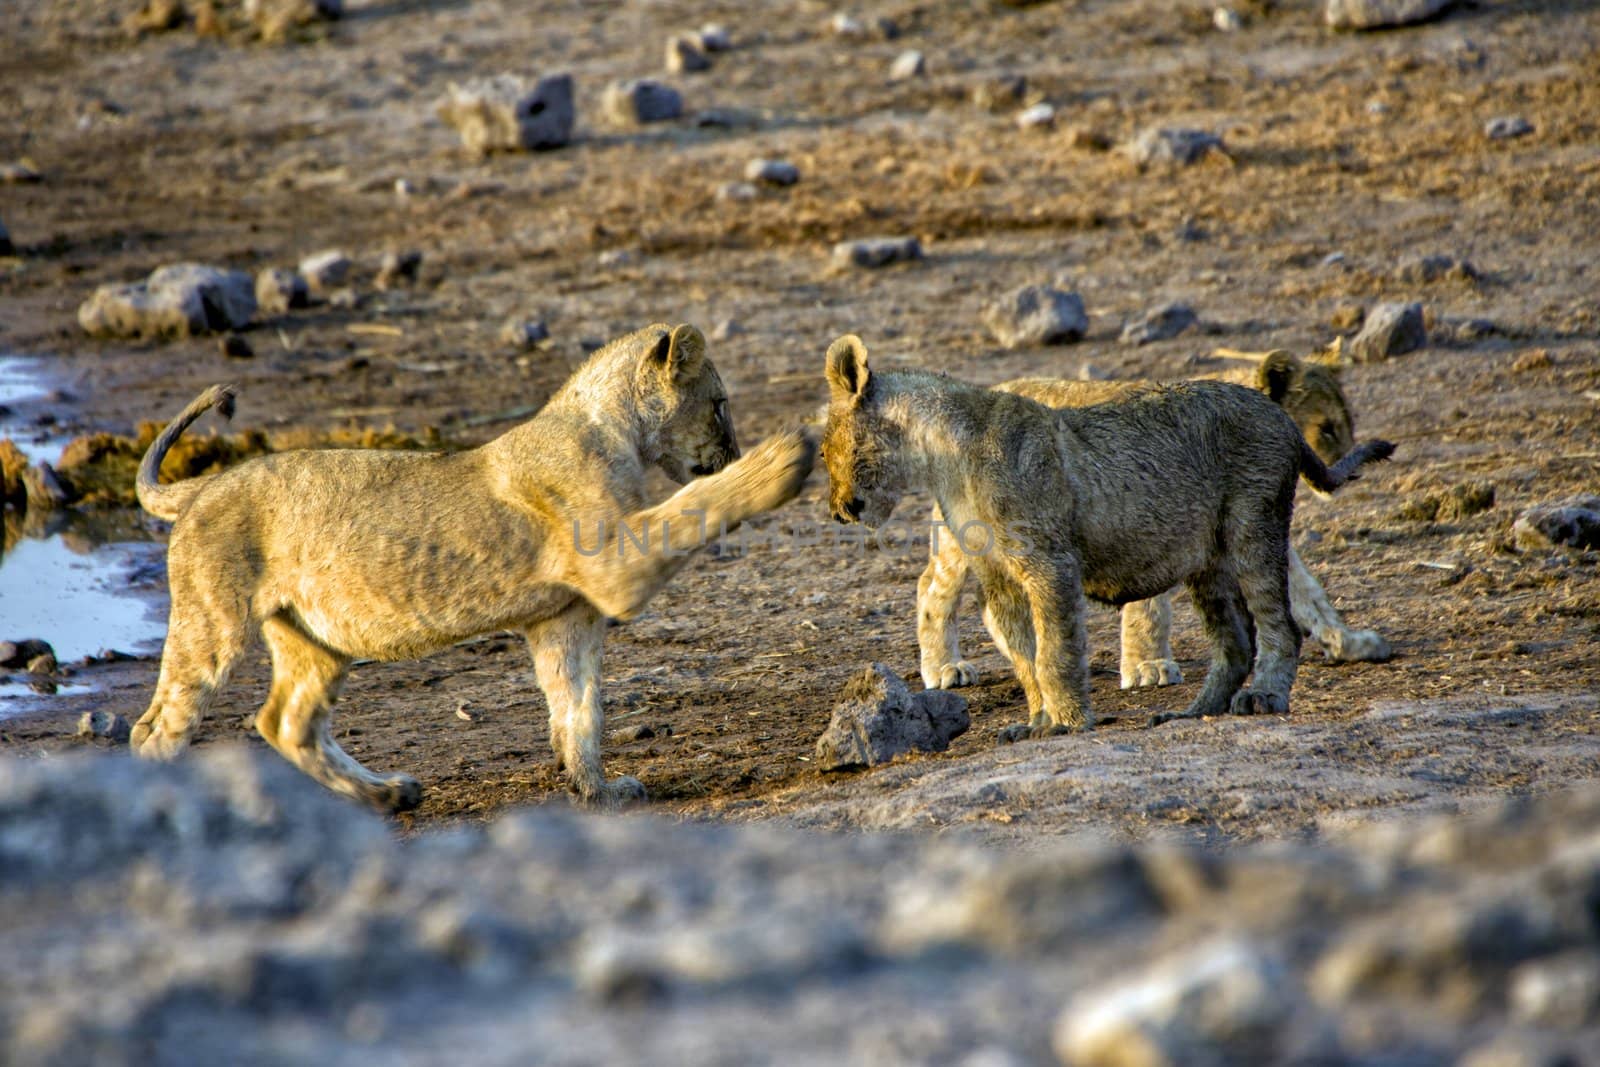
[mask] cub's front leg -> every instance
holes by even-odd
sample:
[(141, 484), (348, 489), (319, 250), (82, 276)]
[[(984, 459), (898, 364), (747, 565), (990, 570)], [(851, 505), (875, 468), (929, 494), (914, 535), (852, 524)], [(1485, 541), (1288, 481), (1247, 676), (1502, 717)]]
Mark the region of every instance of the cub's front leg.
[(921, 675), (926, 689), (948, 689), (975, 684), (978, 677), (976, 669), (960, 657), (958, 617), (962, 587), (968, 571), (968, 562), (956, 535), (942, 527), (943, 517), (936, 505), (931, 519), (930, 560), (919, 580), (917, 606), (917, 624)]
[(1333, 606), (1321, 584), (1305, 565), (1291, 545), (1288, 552), (1290, 609), (1297, 625), (1323, 647), (1326, 657), (1335, 662), (1385, 662), (1393, 656), (1389, 641), (1373, 630), (1351, 630)]
[[(1028, 736), (1039, 737), (1086, 728), (1094, 723), (1089, 701), (1089, 678), (1084, 599), (1078, 562), (1069, 552), (1057, 555), (1039, 554), (1020, 557), (1011, 563), (1012, 579), (1025, 597), (1032, 632), (1010, 641), (1013, 661), (1021, 677), (1025, 653), (1038, 696), (1037, 706), (1031, 706)], [(1015, 740), (1021, 731), (1003, 731), (1002, 740)]]
[(578, 796), (589, 803), (617, 805), (645, 799), (646, 792), (639, 780), (623, 775), (609, 782), (603, 776), (600, 747), (604, 720), (600, 686), (605, 619), (590, 605), (582, 601), (560, 615), (529, 630), (527, 637), (534, 659), (537, 681), (549, 704), (552, 742)]
[(1182, 681), (1181, 671), (1174, 657), (1170, 642), (1171, 614), (1171, 593), (1164, 593), (1157, 597), (1124, 604), (1121, 615), (1121, 657), (1120, 661), (1121, 689), (1173, 685)]

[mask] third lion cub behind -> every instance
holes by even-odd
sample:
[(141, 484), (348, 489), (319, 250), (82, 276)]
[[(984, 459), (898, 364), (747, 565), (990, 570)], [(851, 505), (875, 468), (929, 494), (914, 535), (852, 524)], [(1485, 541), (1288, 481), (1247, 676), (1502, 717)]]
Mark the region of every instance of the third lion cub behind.
[[(919, 371), (871, 373), (864, 343), (851, 334), (830, 346), (825, 369), (831, 393), (822, 453), (830, 473), (832, 509), (838, 521), (881, 525), (907, 490), (931, 490), (950, 530), (988, 538), (987, 550), (969, 556), (982, 586), (985, 624), (1016, 670), (1026, 697), (1033, 734), (1090, 725), (1087, 648), (1083, 624), (1084, 597), (1115, 604), (1150, 598), (1181, 582), (1187, 585), (1212, 645), (1212, 664), (1203, 688), (1184, 716), (1287, 711), (1301, 639), (1288, 608), (1288, 526), (1298, 477), (1329, 493), (1354, 477), (1361, 465), (1392, 453), (1387, 442), (1368, 442), (1328, 468), (1315, 454), (1285, 411), (1261, 392), (1222, 382), (1190, 382), (1139, 389), (1120, 402), (1060, 411), (1032, 400)], [(1254, 685), (1241, 689), (1254, 657)]]

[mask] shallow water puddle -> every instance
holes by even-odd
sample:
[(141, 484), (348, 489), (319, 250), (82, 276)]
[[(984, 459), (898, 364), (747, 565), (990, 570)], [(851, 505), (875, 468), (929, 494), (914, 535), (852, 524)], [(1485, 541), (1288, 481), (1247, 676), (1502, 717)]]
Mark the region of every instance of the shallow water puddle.
[(67, 437), (50, 426), (38, 426), (26, 413), (27, 409), (48, 398), (57, 385), (47, 376), (42, 361), (20, 356), (0, 355), (0, 437), (9, 437), (32, 462), (56, 462)]

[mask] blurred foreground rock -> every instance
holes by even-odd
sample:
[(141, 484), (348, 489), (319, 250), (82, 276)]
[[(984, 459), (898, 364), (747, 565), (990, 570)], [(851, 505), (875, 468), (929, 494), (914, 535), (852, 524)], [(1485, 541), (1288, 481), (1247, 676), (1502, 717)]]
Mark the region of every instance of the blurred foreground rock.
[(770, 823), (723, 825), (582, 814), (552, 805), (398, 841), (377, 818), (334, 797), (270, 753), (217, 745), (166, 767), (101, 753), (0, 764), (0, 1044), (8, 1064), (519, 1063), (657, 1062), (1074, 1063), (1078, 1064), (1578, 1062), (1600, 1045), (1599, 785), (1460, 818), (1354, 828), (1340, 847), (1285, 843), (1213, 850), (1040, 839), (1024, 854), (916, 835), (806, 833)]

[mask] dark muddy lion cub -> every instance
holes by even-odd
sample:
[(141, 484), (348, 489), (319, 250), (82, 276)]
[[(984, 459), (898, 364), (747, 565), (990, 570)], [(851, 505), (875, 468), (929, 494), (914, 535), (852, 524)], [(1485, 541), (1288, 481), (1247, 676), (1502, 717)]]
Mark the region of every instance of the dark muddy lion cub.
[[(1287, 711), (1301, 638), (1288, 606), (1288, 531), (1297, 477), (1330, 493), (1354, 477), (1362, 464), (1391, 455), (1394, 446), (1377, 440), (1357, 447), (1330, 468), (1319, 459), (1285, 411), (1261, 392), (1228, 383), (1199, 381), (1153, 386), (1114, 403), (1058, 410), (1016, 394), (979, 388), (944, 376), (914, 371), (872, 373), (863, 341), (850, 334), (832, 343), (825, 360), (830, 399), (822, 453), (832, 481), (831, 506), (837, 521), (881, 525), (906, 490), (930, 490), (948, 527), (940, 535), (972, 538), (970, 565), (980, 580), (985, 624), (1022, 684), (1030, 715), (1028, 726), (1006, 730), (1008, 738), (1091, 725), (1084, 597), (1116, 605), (1146, 599), (1183, 582), (1190, 592), (1212, 646), (1212, 664), (1200, 693), (1182, 716)], [(1254, 685), (1242, 689), (1254, 656)]]
[[(395, 811), (416, 806), (422, 787), (410, 776), (375, 776), (340, 748), (331, 736), (330, 710), (352, 658), (411, 659), (479, 634), (510, 629), (526, 636), (549, 708), (551, 744), (583, 799), (624, 801), (645, 795), (632, 777), (606, 781), (601, 770), (601, 652), (606, 619), (634, 616), (705, 541), (705, 531), (736, 525), (793, 498), (814, 463), (814, 443), (799, 433), (780, 434), (740, 459), (723, 388), (698, 329), (655, 325), (613, 341), (592, 356), (534, 418), (479, 448), (454, 454), (342, 450), (288, 452), (262, 457), (215, 475), (167, 485), (157, 484), (161, 460), (183, 431), (210, 408), (231, 413), (233, 391), (213, 386), (166, 428), (144, 457), (136, 484), (141, 505), (173, 523), (168, 555), (172, 610), (156, 693), (131, 736), (141, 757), (170, 758), (187, 746), (207, 707), (258, 632), (266, 639), (273, 666), (270, 694), (256, 718), (257, 730), (282, 756), (331, 789)], [(654, 465), (685, 487), (655, 507), (646, 507), (646, 473)]]

